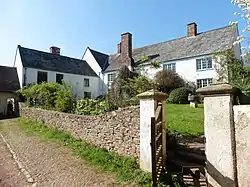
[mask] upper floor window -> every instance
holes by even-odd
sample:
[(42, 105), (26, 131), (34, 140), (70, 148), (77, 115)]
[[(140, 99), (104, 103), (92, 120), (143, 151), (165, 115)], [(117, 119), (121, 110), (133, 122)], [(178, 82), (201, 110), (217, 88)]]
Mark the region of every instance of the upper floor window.
[(84, 87), (89, 87), (89, 79), (88, 78), (84, 78)]
[(48, 77), (48, 73), (47, 72), (39, 71), (37, 73), (37, 82), (38, 84), (43, 82), (47, 82)]
[(62, 84), (64, 75), (62, 74), (56, 74), (56, 82), (60, 84)]
[(212, 83), (212, 79), (210, 78), (206, 79), (197, 79), (197, 88), (205, 87), (210, 85)]
[(112, 83), (115, 79), (116, 77), (116, 73), (112, 73), (108, 74), (108, 87), (110, 87)]
[(163, 65), (163, 69), (168, 69), (169, 70), (176, 71), (176, 63), (172, 63), (168, 64), (165, 64)]
[(108, 74), (108, 82), (113, 82), (115, 80), (116, 76), (116, 74), (114, 73), (110, 73), (112, 74)]
[(196, 69), (199, 70), (203, 70), (212, 69), (212, 57), (208, 57), (204, 58), (196, 59)]

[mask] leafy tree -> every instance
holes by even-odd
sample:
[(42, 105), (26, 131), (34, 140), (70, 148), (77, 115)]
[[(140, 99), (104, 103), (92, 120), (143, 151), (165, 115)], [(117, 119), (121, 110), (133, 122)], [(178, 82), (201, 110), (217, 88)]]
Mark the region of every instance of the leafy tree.
[(120, 69), (120, 70), (117, 77), (111, 86), (111, 88), (108, 93), (107, 98), (109, 104), (110, 110), (117, 109), (118, 107), (122, 107), (139, 104), (139, 100), (136, 96), (140, 93), (141, 93), (153, 88), (153, 84), (151, 80), (144, 76), (136, 74), (137, 73), (132, 72), (125, 66)]
[(216, 82), (229, 82), (230, 84), (244, 92), (249, 92), (250, 90), (250, 71), (249, 67), (244, 67), (242, 61), (236, 58), (231, 50), (230, 50), (214, 54), (215, 63), (216, 62), (214, 67), (218, 75)]
[[(248, 0), (232, 0), (231, 2), (235, 5), (239, 7), (239, 11), (234, 13), (234, 14), (239, 16), (240, 17), (240, 21), (244, 24), (243, 29), (241, 34), (234, 43), (234, 45), (239, 45), (239, 43), (241, 43), (242, 55), (245, 61), (246, 60), (248, 63), (250, 59), (250, 54), (249, 52), (250, 48), (249, 44), (250, 44), (249, 36), (250, 26), (250, 1)], [(239, 22), (237, 22), (232, 22), (232, 24), (235, 24)]]
[(181, 77), (174, 71), (166, 69), (164, 69), (160, 71), (155, 75), (154, 80), (159, 89), (160, 90), (166, 93), (170, 93), (173, 90), (177, 88), (185, 86), (185, 82), (183, 78)]

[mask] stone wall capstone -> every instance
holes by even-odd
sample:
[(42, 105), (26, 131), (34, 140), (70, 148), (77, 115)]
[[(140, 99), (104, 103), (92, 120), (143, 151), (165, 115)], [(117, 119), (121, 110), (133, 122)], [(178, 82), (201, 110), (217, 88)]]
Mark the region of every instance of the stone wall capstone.
[(110, 151), (116, 151), (119, 155), (133, 157), (138, 161), (139, 157), (140, 144), (140, 134), (139, 130), (140, 124), (140, 117), (139, 106), (135, 106), (121, 109), (115, 111), (109, 112), (103, 115), (97, 116), (93, 116), (79, 115), (64, 113), (55, 111), (51, 111), (35, 108), (30, 108), (20, 105), (20, 114), (23, 118), (36, 121), (42, 121), (48, 126), (54, 127), (59, 130), (69, 132), (75, 138), (83, 140), (87, 142), (104, 148)]

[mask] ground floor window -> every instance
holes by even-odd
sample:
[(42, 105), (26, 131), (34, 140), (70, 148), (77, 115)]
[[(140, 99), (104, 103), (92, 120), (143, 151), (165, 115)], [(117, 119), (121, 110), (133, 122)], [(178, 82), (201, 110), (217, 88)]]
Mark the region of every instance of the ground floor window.
[(56, 81), (57, 83), (62, 84), (64, 76), (63, 74), (56, 74)]
[(210, 85), (212, 83), (212, 79), (210, 78), (206, 78), (208, 79), (197, 79), (197, 88), (205, 87)]
[(84, 99), (91, 99), (91, 92), (84, 92)]
[(43, 82), (47, 82), (48, 77), (48, 73), (46, 72), (38, 71), (37, 74), (37, 82), (38, 84)]

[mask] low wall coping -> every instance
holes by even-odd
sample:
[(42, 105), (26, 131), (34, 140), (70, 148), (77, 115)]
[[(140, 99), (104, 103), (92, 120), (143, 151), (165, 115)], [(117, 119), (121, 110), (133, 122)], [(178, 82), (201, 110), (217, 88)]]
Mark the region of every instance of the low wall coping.
[(207, 96), (210, 95), (228, 95), (233, 94), (238, 92), (238, 89), (227, 83), (219, 83), (215, 84), (212, 84), (209, 86), (197, 89), (196, 92), (197, 93), (201, 95)]
[(161, 100), (165, 100), (167, 96), (167, 95), (166, 93), (160, 92), (157, 90), (152, 89), (150, 90), (149, 90), (145, 92), (138, 95), (137, 96), (141, 99), (150, 99)]

